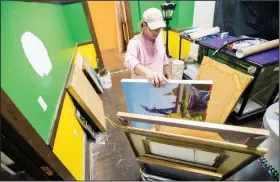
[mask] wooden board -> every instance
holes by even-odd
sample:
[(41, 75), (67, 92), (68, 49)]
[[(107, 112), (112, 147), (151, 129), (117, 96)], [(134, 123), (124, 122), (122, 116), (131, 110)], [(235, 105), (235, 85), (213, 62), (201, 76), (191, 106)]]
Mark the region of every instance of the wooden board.
[[(158, 131), (164, 131), (164, 132), (180, 134), (191, 136), (196, 136), (201, 138), (218, 140), (225, 141), (218, 135), (221, 134), (235, 134), (241, 136), (251, 137), (262, 138), (263, 140), (269, 137), (269, 130), (245, 127), (236, 126), (221, 124), (201, 122), (185, 120), (180, 119), (160, 117), (154, 116), (143, 115), (130, 113), (118, 112), (117, 116), (125, 120), (132, 121), (136, 121), (153, 124), (162, 125), (154, 128)], [(218, 132), (220, 134), (214, 133), (214, 132)]]
[(204, 56), (202, 63), (201, 63), (199, 71), (196, 79), (201, 80), (208, 79), (213, 81), (213, 85), (211, 97), (208, 104), (206, 120), (208, 122), (220, 123), (224, 123), (232, 111), (238, 100), (241, 95), (247, 87), (252, 80), (254, 78), (250, 76), (233, 69), (228, 66), (215, 61), (208, 57)]
[(75, 110), (75, 107), (68, 93), (66, 93), (64, 100), (60, 118), (53, 149), (53, 151), (59, 159), (66, 167), (77, 180), (85, 180), (84, 176), (85, 164), (85, 153), (84, 149), (85, 135), (84, 131), (79, 122), (76, 118), (74, 114)]
[(92, 120), (99, 129), (100, 131), (105, 132), (106, 130), (106, 124), (105, 120), (103, 104), (102, 101), (89, 82), (81, 69), (76, 65), (74, 65), (69, 82), (67, 88), (70, 93)]
[(197, 130), (188, 129), (184, 128), (173, 127), (161, 125), (155, 128), (157, 128), (157, 131), (168, 133), (170, 133), (182, 135), (194, 137), (198, 137), (199, 138), (212, 140), (221, 141), (225, 141), (218, 133), (212, 132), (203, 131)]
[(137, 135), (145, 136), (155, 138), (160, 138), (168, 140), (172, 139), (172, 141), (183, 142), (185, 142), (194, 145), (202, 145), (206, 146), (211, 147), (214, 149), (232, 150), (233, 151), (251, 154), (258, 155), (262, 155), (266, 153), (268, 149), (258, 147), (256, 148), (249, 148), (248, 146), (241, 144), (237, 144), (224, 141), (224, 142), (220, 141), (216, 141), (212, 140), (189, 136), (185, 136), (177, 134), (168, 133), (137, 128), (133, 127), (129, 127), (128, 126), (121, 128), (126, 132), (131, 133)]

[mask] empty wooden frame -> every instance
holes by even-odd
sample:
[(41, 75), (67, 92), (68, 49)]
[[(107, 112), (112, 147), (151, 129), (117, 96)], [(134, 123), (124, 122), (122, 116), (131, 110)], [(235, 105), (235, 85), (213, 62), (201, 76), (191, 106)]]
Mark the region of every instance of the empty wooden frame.
[[(161, 168), (168, 168), (172, 171), (169, 177), (175, 178), (179, 171), (175, 172), (174, 170), (183, 171), (190, 174), (186, 180), (217, 180), (226, 178), (233, 174), (267, 152), (267, 150), (262, 148), (258, 148), (255, 142), (253, 148), (243, 144), (238, 144), (221, 141), (202, 138), (193, 136), (189, 136), (187, 132), (178, 134), (176, 131), (176, 127), (182, 130), (187, 129), (191, 129), (207, 131), (212, 131), (221, 133), (225, 132), (230, 133), (240, 134), (254, 138), (265, 138), (270, 135), (267, 130), (247, 128), (243, 127), (225, 125), (212, 123), (198, 122), (176, 119), (151, 116), (126, 113), (119, 112), (117, 115), (120, 119), (122, 124), (127, 124), (129, 120), (154, 124), (158, 125), (150, 130), (136, 128), (129, 126), (123, 126), (122, 128), (125, 132), (135, 153), (139, 162), (146, 165), (157, 165), (159, 171), (154, 172), (165, 171)], [(170, 127), (169, 132), (162, 131), (160, 126)], [(200, 176), (204, 176), (200, 178), (196, 178), (196, 176)]]
[(106, 131), (106, 124), (105, 120), (103, 104), (102, 101), (88, 80), (79, 66), (75, 65), (73, 65), (71, 76), (69, 80), (67, 88), (70, 93), (72, 96), (78, 103), (81, 107), (87, 114), (99, 129), (102, 133)]

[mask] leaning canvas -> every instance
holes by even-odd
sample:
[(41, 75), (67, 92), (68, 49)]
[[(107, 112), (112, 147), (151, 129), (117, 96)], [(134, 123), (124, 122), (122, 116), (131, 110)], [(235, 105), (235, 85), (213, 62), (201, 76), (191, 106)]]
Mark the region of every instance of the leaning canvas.
[(95, 89), (98, 93), (103, 93), (103, 88), (99, 78), (96, 73), (95, 70), (94, 70), (86, 59), (83, 59), (83, 70), (88, 74), (90, 78), (93, 83), (92, 84)]
[[(204, 80), (172, 80), (167, 84), (160, 88), (156, 88), (150, 83), (144, 79), (122, 79), (121, 82), (122, 88), (126, 102), (128, 112), (132, 113), (149, 115), (167, 117), (184, 119), (189, 120), (201, 121), (205, 121), (207, 113), (207, 105), (211, 95), (212, 81)], [(150, 129), (154, 126), (151, 124), (136, 122), (131, 122), (132, 126), (139, 128)]]
[(220, 123), (225, 123), (227, 119), (231, 113), (238, 100), (247, 87), (253, 79), (253, 77), (236, 70), (224, 64), (218, 62), (214, 60), (209, 57), (204, 56), (202, 63), (201, 63), (199, 71), (197, 75), (197, 80), (211, 79), (214, 83), (212, 91), (212, 98), (209, 102), (208, 107), (208, 113), (206, 120), (207, 122)]

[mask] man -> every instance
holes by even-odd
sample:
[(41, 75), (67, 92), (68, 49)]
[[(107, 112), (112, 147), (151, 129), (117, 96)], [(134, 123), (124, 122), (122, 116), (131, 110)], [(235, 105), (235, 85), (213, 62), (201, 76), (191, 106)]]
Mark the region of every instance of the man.
[(143, 19), (141, 25), (142, 32), (130, 40), (127, 47), (127, 51), (125, 55), (125, 60), (124, 64), (126, 68), (128, 68), (131, 74), (131, 78), (145, 78), (149, 81), (156, 87), (160, 87), (166, 83), (171, 78), (171, 74), (169, 68), (169, 59), (167, 58), (165, 48), (163, 36), (161, 29), (166, 26), (163, 20), (161, 11), (156, 8), (150, 8), (143, 13)]

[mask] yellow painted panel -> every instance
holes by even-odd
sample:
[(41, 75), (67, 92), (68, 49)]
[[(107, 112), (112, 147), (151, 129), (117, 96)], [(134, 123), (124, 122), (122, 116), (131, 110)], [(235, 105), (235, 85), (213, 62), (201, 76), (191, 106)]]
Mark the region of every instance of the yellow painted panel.
[(91, 67), (96, 68), (97, 68), (96, 53), (95, 48), (93, 44), (88, 44), (86, 45), (78, 46), (76, 50), (75, 56), (74, 59), (74, 63), (75, 63), (78, 53), (80, 52), (81, 55), (90, 63)]
[(101, 52), (107, 50), (114, 49), (118, 47), (118, 43), (117, 30), (116, 32), (117, 27), (117, 23), (116, 18), (117, 20), (116, 9), (116, 2), (114, 1), (106, 1), (102, 0), (104, 1), (88, 1), (88, 4), (91, 16), (92, 21), (94, 25), (95, 31), (96, 36), (98, 41)]
[[(179, 34), (181, 34), (170, 30), (169, 33), (169, 54), (174, 58), (178, 59), (179, 57), (179, 49), (180, 39)], [(191, 44), (189, 41), (183, 39), (182, 42), (181, 55), (181, 59), (187, 57), (188, 55), (190, 50)], [(166, 43), (166, 31), (164, 31), (164, 40)]]
[(58, 127), (56, 136), (53, 150), (56, 155), (60, 160), (77, 180), (85, 180), (84, 175), (84, 145), (85, 135), (84, 131), (79, 122), (74, 115), (75, 107), (68, 93), (66, 92)]

